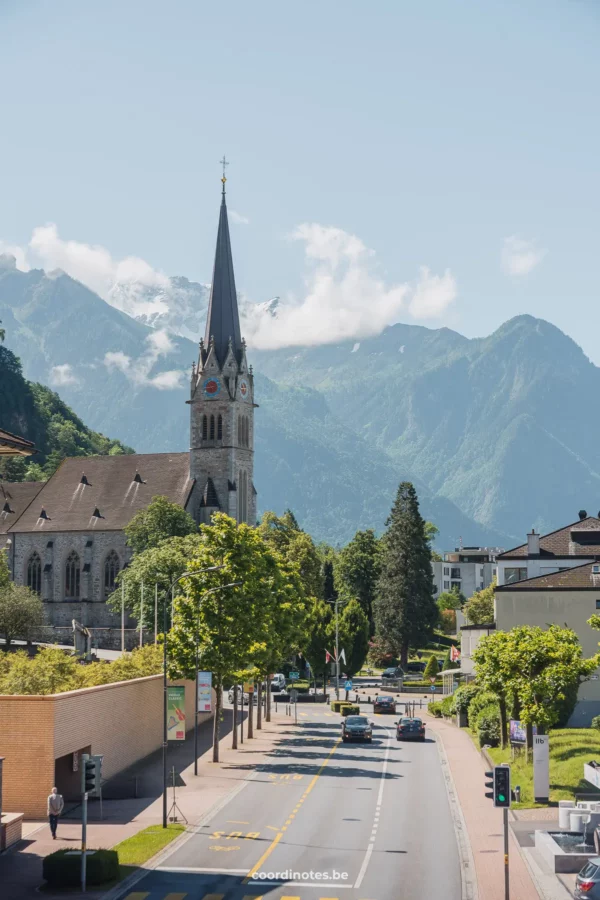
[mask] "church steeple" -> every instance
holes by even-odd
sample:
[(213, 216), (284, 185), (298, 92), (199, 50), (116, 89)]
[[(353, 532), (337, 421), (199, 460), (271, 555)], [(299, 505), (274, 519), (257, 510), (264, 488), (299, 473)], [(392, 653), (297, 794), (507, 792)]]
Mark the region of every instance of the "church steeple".
[(225, 363), (230, 338), (236, 358), (240, 361), (243, 351), (240, 325), (228, 222), (225, 189), (226, 178), (225, 171), (226, 161), (223, 157), (222, 197), (213, 274), (205, 337), (205, 343), (208, 347), (213, 337), (217, 358), (221, 366)]

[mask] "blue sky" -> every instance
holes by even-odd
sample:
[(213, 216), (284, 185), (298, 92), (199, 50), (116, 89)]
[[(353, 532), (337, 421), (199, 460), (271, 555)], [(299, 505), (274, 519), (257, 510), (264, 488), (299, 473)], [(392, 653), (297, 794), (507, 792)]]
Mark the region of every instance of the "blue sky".
[(219, 160), (224, 151), (230, 160), (228, 205), (249, 223), (231, 225), (238, 287), (257, 302), (279, 294), (301, 304), (310, 293), (306, 316), (319, 304), (328, 304), (333, 324), (337, 305), (351, 304), (355, 332), (379, 327), (387, 318), (435, 326), (445, 324), (471, 336), (489, 333), (508, 317), (525, 312), (551, 320), (578, 341), (594, 361), (600, 364), (598, 277), (600, 7), (596, 0), (454, 0), (305, 3), (118, 0), (0, 0), (0, 77), (2, 100), (0, 239), (6, 247), (27, 247), (34, 228), (55, 222), (54, 248), (36, 246), (47, 262), (68, 253), (63, 242), (104, 247), (111, 261), (137, 256), (159, 272), (210, 280), (219, 198)]

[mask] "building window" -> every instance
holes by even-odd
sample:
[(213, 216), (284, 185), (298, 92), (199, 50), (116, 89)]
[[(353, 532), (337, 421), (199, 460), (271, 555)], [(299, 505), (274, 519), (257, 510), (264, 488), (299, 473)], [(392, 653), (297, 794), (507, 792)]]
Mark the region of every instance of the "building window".
[(461, 583), (458, 581), (451, 581), (451, 590), (456, 589), (460, 590), (461, 586)]
[(208, 422), (207, 417), (208, 416), (204, 415), (202, 421), (202, 438), (203, 440), (207, 440), (208, 434)]
[(444, 576), (448, 576), (450, 575), (450, 571), (449, 567), (445, 566), (443, 570), (443, 572)]
[(80, 600), (80, 575), (81, 571), (79, 555), (73, 550), (67, 558), (65, 569), (65, 598), (69, 600)]
[(210, 420), (210, 433), (209, 437), (211, 441), (214, 441), (215, 437), (215, 419), (214, 415), (211, 415)]
[(451, 570), (451, 578), (456, 578), (460, 579), (461, 577), (461, 571), (459, 567), (455, 568), (454, 566)]
[(445, 591), (449, 590), (450, 585), (449, 582), (450, 581), (445, 580), (444, 583), (444, 589)]
[(222, 440), (222, 426), (223, 422), (222, 417), (221, 415), (218, 416), (217, 425), (217, 438), (218, 440)]
[(41, 560), (37, 552), (34, 552), (29, 559), (27, 567), (27, 586), (33, 591), (39, 595), (41, 592), (41, 575), (42, 573)]
[(597, 599), (596, 602), (596, 609), (600, 609), (600, 600)]
[(510, 584), (518, 582), (527, 578), (527, 567), (512, 567), (510, 568), (506, 568), (504, 572), (504, 584)]
[(115, 551), (111, 550), (105, 559), (104, 570), (104, 600), (115, 590), (116, 582), (116, 578), (120, 569), (119, 557)]

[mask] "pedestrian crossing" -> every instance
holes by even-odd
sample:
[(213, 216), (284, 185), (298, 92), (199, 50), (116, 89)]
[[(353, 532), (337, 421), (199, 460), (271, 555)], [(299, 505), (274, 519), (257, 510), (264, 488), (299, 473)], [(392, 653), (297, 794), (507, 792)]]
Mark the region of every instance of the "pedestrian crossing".
[[(126, 895), (122, 900), (157, 900), (229, 900), (230, 895), (214, 893), (206, 893), (201, 896), (195, 893), (183, 892), (170, 892), (164, 895), (160, 892), (135, 891)], [(244, 894), (239, 900), (263, 900), (263, 894)], [(281, 895), (278, 900), (303, 900), (299, 895)], [(340, 898), (334, 897), (314, 897), (310, 900), (340, 900)]]

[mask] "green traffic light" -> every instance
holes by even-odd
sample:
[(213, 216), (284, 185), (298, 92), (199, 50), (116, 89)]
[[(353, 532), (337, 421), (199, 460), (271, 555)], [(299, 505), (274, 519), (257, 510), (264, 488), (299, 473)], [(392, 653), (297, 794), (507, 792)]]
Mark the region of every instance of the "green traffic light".
[(499, 793), (498, 798), (500, 802), (505, 802), (505, 795), (501, 794), (500, 795)]

